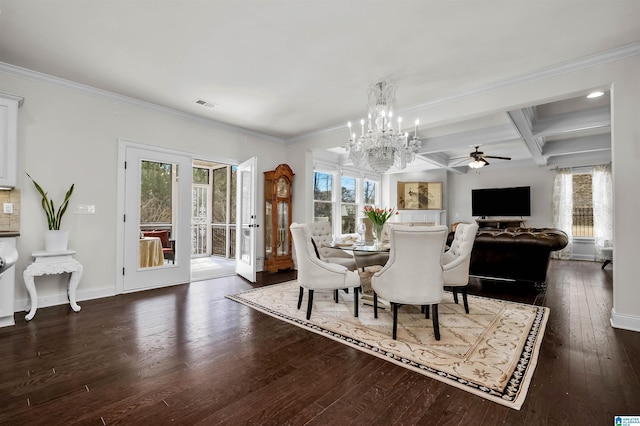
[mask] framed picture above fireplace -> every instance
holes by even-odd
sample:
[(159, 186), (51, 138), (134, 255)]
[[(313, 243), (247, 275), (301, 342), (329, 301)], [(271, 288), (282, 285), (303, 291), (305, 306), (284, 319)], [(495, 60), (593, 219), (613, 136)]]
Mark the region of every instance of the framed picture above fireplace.
[(442, 182), (397, 182), (397, 208), (400, 210), (442, 210), (443, 201), (442, 194)]

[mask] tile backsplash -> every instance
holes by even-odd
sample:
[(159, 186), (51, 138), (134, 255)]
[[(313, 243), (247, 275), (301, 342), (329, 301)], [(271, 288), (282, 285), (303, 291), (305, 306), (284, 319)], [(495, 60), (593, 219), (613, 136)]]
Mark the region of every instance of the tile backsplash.
[[(20, 190), (15, 188), (9, 191), (0, 190), (0, 231), (20, 231)], [(13, 204), (13, 214), (4, 213), (4, 203), (9, 203)]]

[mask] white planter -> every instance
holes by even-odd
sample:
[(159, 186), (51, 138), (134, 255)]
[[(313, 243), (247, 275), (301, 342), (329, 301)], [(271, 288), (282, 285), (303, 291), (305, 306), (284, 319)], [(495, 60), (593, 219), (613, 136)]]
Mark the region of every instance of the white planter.
[(69, 232), (62, 230), (49, 230), (45, 232), (45, 252), (62, 252), (67, 250)]

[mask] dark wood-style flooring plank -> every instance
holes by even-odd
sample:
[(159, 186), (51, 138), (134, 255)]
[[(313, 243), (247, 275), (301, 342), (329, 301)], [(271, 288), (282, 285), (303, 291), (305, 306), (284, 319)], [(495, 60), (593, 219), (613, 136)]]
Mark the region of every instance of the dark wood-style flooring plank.
[(32, 322), (25, 322), (23, 314), (16, 314), (16, 326), (0, 329), (0, 425), (100, 424), (292, 424), (409, 425), (413, 424), (498, 425), (611, 424), (613, 415), (637, 414), (640, 407), (640, 333), (612, 329), (609, 322), (612, 303), (612, 270), (601, 270), (597, 262), (551, 261), (547, 288), (541, 291), (530, 284), (471, 279), (468, 293), (549, 307), (551, 311), (534, 375), (524, 405), (519, 411), (494, 403), (272, 317), (225, 298), (225, 295), (295, 278), (295, 271), (261, 275), (255, 285), (236, 276), (83, 302), (83, 310), (76, 314), (65, 305), (40, 309)]

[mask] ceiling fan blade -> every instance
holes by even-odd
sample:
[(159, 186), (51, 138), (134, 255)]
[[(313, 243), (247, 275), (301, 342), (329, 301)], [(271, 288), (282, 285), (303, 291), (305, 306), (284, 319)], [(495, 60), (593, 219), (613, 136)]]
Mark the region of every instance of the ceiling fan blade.
[(466, 157), (452, 164), (450, 167), (455, 167), (462, 163), (467, 162), (471, 159), (467, 157)]
[(494, 156), (486, 155), (485, 154), (484, 158), (489, 158), (505, 160), (511, 160), (511, 157)]

